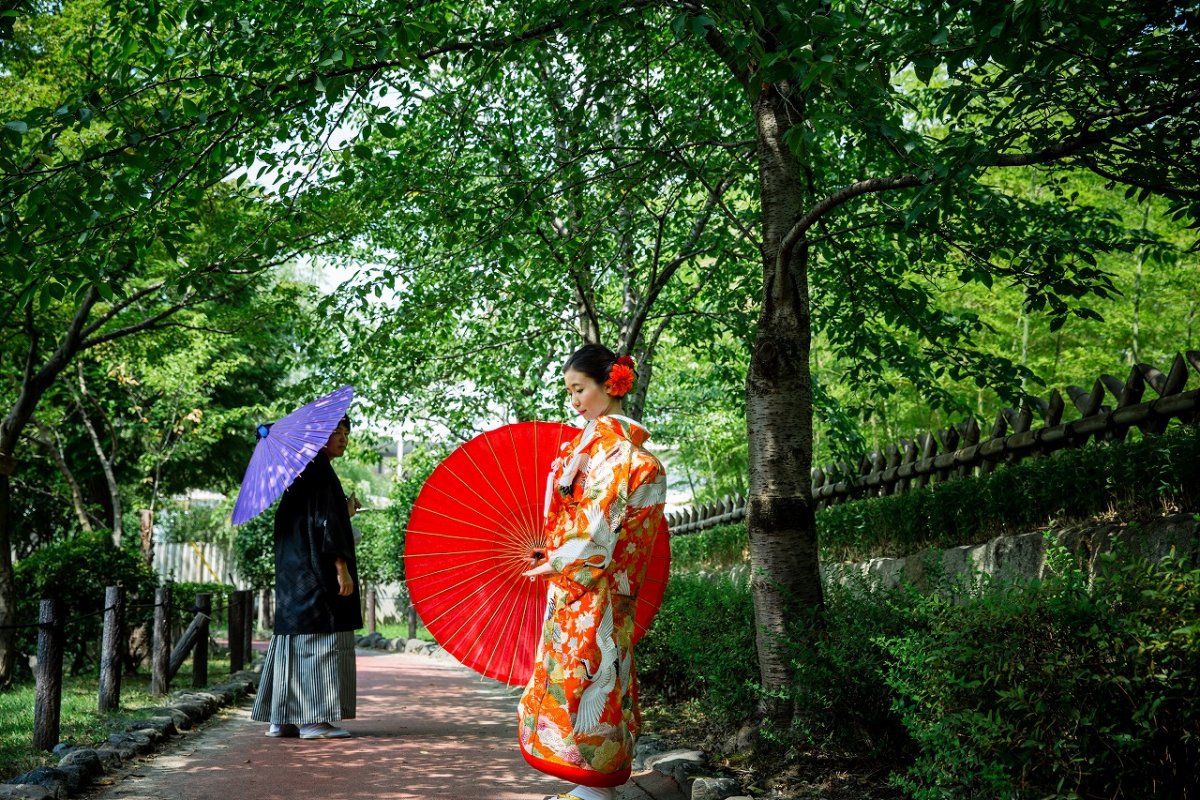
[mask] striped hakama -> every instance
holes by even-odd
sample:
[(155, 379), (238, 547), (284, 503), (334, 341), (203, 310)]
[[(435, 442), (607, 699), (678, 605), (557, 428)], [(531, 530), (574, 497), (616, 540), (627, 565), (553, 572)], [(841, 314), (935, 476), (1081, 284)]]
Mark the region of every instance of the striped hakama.
[(273, 635), (262, 668), (261, 678), (251, 716), (253, 720), (278, 724), (302, 725), (356, 718), (355, 638), (352, 631), (336, 633)]

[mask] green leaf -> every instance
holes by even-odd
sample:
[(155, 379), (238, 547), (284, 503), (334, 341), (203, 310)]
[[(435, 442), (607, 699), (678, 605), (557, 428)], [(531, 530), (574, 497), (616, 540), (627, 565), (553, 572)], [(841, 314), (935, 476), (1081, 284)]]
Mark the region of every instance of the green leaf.
[(689, 17), (687, 13), (682, 13), (671, 19), (670, 28), (676, 39), (682, 39), (686, 31)]
[(26, 122), (18, 120), (5, 122), (5, 128), (22, 135), (28, 132), (28, 126)]
[(913, 61), (914, 71), (918, 79), (927, 85), (929, 84), (932, 78), (934, 70), (938, 64), (937, 60), (930, 57), (921, 57)]

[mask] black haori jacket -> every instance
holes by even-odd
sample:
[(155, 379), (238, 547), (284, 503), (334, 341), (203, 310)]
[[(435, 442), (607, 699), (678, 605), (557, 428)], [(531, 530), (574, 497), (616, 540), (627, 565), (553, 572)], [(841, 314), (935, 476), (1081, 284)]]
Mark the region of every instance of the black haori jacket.
[[(320, 452), (286, 491), (276, 512), (274, 530), (276, 581), (276, 602), (274, 635), (331, 633), (354, 630), (363, 626), (353, 535), (345, 495), (328, 457)], [(344, 597), (338, 595), (336, 561), (339, 557), (345, 559), (354, 582), (354, 593)]]

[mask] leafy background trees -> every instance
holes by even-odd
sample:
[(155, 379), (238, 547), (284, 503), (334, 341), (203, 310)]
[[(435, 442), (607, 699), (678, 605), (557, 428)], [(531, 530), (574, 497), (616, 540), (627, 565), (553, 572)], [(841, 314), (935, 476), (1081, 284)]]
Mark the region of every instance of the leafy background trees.
[[(1195, 8), (1171, 3), (978, 4), (952, 0), (854, 8), (817, 0), (771, 5), (738, 2), (428, 3), (398, 8), (360, 2), (277, 4), (79, 2), (18, 8), (0, 53), (5, 70), (22, 78), (2, 91), (3, 359), (19, 377), (6, 387), (0, 456), (16, 458), (18, 472), (0, 476), (1, 555), (14, 537), (34, 544), (88, 525), (111, 528), (117, 512), (181, 486), (231, 487), (249, 446), (228, 431), (341, 381), (355, 382), (380, 418), (402, 419), (452, 441), (501, 420), (563, 415), (557, 365), (578, 341), (601, 339), (640, 359), (642, 383), (634, 402), (670, 447), (673, 469), (700, 498), (747, 492), (762, 685), (776, 691), (795, 679), (784, 654), (770, 644), (804, 608), (822, 605), (808, 480), (810, 466), (1029, 392), (1194, 346), (1197, 105)], [(320, 300), (278, 277), (297, 258), (332, 266), (346, 279)], [(36, 490), (65, 500), (44, 522), (22, 522)], [(12, 612), (11, 569), (0, 556), (0, 625)], [(0, 637), (0, 681), (11, 665), (11, 643)]]

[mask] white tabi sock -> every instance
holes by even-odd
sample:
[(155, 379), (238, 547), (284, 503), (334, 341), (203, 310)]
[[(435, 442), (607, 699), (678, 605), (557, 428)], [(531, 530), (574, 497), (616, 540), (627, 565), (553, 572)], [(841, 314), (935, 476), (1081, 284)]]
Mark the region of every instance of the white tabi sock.
[(566, 793), (573, 795), (581, 800), (615, 800), (616, 794), (615, 789), (605, 788), (600, 788), (581, 786), (575, 786)]

